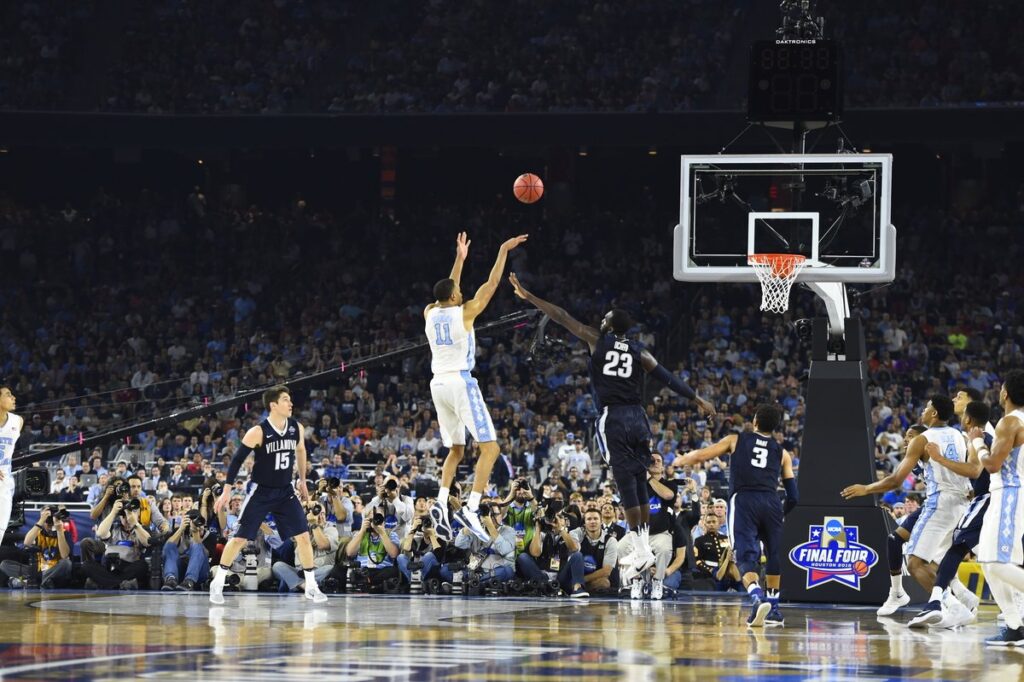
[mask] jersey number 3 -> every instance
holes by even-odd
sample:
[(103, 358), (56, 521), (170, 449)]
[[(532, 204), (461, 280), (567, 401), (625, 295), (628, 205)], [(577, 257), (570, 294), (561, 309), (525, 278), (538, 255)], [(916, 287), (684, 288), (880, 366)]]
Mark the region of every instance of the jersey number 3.
[(754, 456), (751, 461), (752, 466), (759, 468), (767, 468), (768, 449), (760, 446), (754, 446), (752, 449)]
[(626, 352), (621, 353), (615, 350), (609, 350), (606, 354), (603, 369), (603, 374), (607, 376), (627, 378), (631, 377), (633, 372), (633, 356)]
[(285, 452), (279, 452), (276, 457), (275, 470), (289, 470), (292, 468), (291, 457), (291, 453)]

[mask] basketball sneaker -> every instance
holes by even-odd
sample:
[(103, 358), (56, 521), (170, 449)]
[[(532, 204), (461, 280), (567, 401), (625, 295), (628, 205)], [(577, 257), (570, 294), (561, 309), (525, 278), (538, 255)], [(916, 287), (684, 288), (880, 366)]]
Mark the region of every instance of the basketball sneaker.
[(328, 601), (328, 597), (322, 593), (319, 587), (315, 582), (312, 582), (306, 586), (304, 593), (305, 598), (311, 600), (315, 603), (324, 603)]
[(747, 623), (748, 627), (761, 627), (765, 624), (765, 620), (773, 606), (768, 602), (754, 597), (752, 602), (750, 615), (748, 616)]
[(951, 587), (951, 592), (955, 598), (973, 614), (977, 614), (978, 607), (980, 603), (978, 596), (963, 586), (958, 581), (954, 581)]
[(897, 594), (891, 587), (889, 593), (887, 600), (876, 612), (878, 616), (890, 616), (900, 608), (907, 605), (910, 601), (909, 595), (905, 592)]
[(223, 592), (224, 583), (215, 578), (210, 581), (210, 589), (209, 598), (211, 603), (221, 605), (225, 603)]
[(971, 613), (961, 602), (954, 598), (951, 598), (943, 602), (943, 620), (936, 626), (942, 628), (951, 629), (970, 624), (976, 620), (976, 614)]
[(644, 586), (645, 581), (638, 576), (633, 578), (630, 588), (630, 596), (631, 600), (640, 600), (643, 598)]
[(478, 512), (465, 507), (455, 514), (455, 518), (473, 534), (484, 543), (490, 543), (491, 539), (489, 535), (482, 525)]
[(764, 627), (780, 627), (784, 626), (784, 618), (778, 606), (776, 605), (771, 608), (764, 621)]
[(996, 636), (985, 640), (987, 646), (1018, 647), (1024, 646), (1024, 633), (1021, 628), (1011, 628), (1004, 626)]
[(652, 581), (651, 588), (650, 598), (653, 600), (659, 600), (663, 599), (664, 590), (663, 581), (656, 579)]
[(451, 541), (453, 536), (453, 532), (447, 516), (447, 506), (438, 501), (429, 509), (429, 515), (438, 539), (446, 543)]
[(644, 528), (638, 531), (633, 554), (634, 557), (633, 564), (638, 573), (642, 573), (652, 567), (655, 562), (655, 558), (649, 543), (649, 532), (648, 528)]
[(936, 600), (928, 602), (922, 610), (908, 623), (908, 627), (915, 628), (923, 628), (934, 625), (938, 625), (944, 618), (943, 610), (940, 601)]

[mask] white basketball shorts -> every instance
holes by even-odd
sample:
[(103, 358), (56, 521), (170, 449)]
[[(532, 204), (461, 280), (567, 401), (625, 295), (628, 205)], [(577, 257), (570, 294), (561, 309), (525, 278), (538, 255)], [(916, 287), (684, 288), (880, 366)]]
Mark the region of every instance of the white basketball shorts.
[(952, 543), (952, 535), (967, 508), (967, 499), (953, 493), (939, 491), (927, 499), (904, 551), (907, 556), (915, 555), (926, 562), (940, 562)]
[(469, 372), (453, 372), (434, 376), (430, 384), (431, 394), (437, 415), (443, 444), (449, 448), (453, 445), (465, 445), (467, 429), (477, 442), (496, 441), (495, 430), (477, 381)]
[(980, 541), (977, 549), (978, 561), (984, 563), (1011, 563), (1018, 565), (1024, 563), (1024, 543), (1021, 536), (1024, 531), (1024, 504), (1020, 501), (1022, 489), (1014, 487), (992, 490), (989, 506), (985, 514), (982, 526)]

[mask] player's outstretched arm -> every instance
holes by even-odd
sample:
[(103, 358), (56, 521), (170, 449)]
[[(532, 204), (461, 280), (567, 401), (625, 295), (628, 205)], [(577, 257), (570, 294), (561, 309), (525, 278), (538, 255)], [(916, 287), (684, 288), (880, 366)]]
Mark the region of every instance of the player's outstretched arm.
[(925, 453), (925, 448), (929, 441), (923, 435), (918, 435), (911, 442), (903, 459), (893, 473), (880, 480), (868, 485), (857, 484), (846, 487), (841, 492), (843, 499), (849, 499), (874, 494), (879, 494), (898, 489), (910, 474)]
[(1019, 421), (1015, 418), (1003, 416), (996, 426), (996, 432), (990, 453), (980, 453), (980, 462), (989, 473), (997, 473), (1013, 448), (1015, 444)]
[(684, 455), (677, 456), (672, 463), (676, 467), (691, 465), (695, 465), (727, 454), (731, 454), (735, 449), (738, 438), (738, 434), (729, 434), (718, 442), (707, 447), (689, 452)]
[[(947, 459), (942, 454), (938, 444), (929, 442), (924, 449), (930, 460), (946, 468), (959, 475), (975, 480), (983, 470), (977, 451), (972, 444), (968, 442), (968, 452), (966, 461), (960, 462)], [(983, 438), (979, 435), (984, 450), (987, 451)], [(977, 429), (980, 435), (982, 430)]]
[(523, 243), (528, 239), (528, 235), (519, 235), (503, 242), (499, 249), (498, 255), (487, 280), (479, 287), (473, 299), (465, 303), (463, 310), (464, 322), (468, 328), (473, 322), (477, 316), (481, 314), (489, 303), (499, 284), (505, 268), (508, 253)]
[(562, 326), (579, 339), (587, 343), (592, 352), (600, 335), (597, 330), (577, 320), (561, 307), (540, 298), (528, 291), (522, 286), (515, 273), (510, 273), (509, 280), (513, 287), (515, 293), (518, 297), (527, 301), (540, 310), (552, 320)]
[(674, 392), (683, 397), (695, 402), (700, 412), (710, 415), (715, 415), (716, 411), (712, 403), (698, 396), (695, 391), (679, 378), (660, 365), (654, 357), (645, 349), (641, 354), (641, 363), (645, 371), (664, 383)]
[(224, 509), (230, 500), (233, 484), (242, 465), (255, 448), (262, 444), (262, 429), (258, 425), (250, 428), (245, 434), (229, 465), (226, 476), (226, 484), (222, 493), (214, 503), (214, 512), (218, 514)]

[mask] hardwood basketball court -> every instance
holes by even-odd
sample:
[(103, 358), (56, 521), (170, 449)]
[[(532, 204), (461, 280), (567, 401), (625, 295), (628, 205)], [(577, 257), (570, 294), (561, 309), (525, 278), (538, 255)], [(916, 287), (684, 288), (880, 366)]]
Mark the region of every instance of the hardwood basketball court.
[(694, 596), (675, 601), (488, 599), (351, 595), (335, 596), (322, 608), (293, 595), (230, 595), (225, 607), (212, 607), (204, 594), (33, 592), (11, 592), (0, 595), (3, 610), (1, 680), (203, 679), (259, 681), (316, 680), (539, 680), (544, 679), (715, 680), (909, 680), (1004, 681), (1024, 679), (1024, 651), (985, 649), (982, 640), (996, 631), (994, 607), (982, 606), (980, 623), (959, 631), (906, 629), (912, 610), (897, 613), (897, 619), (877, 619), (872, 608), (786, 606), (786, 628), (750, 631), (742, 623), (746, 602), (734, 596)]

